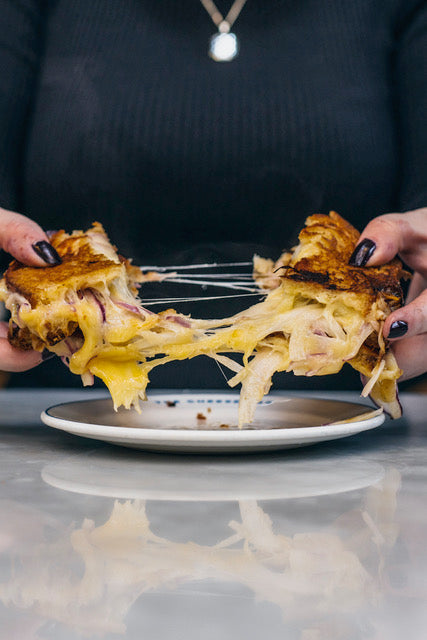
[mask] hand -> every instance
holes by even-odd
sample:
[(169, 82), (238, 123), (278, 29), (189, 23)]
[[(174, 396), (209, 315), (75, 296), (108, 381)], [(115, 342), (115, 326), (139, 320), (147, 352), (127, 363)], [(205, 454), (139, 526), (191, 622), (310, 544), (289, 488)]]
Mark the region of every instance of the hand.
[(391, 340), (398, 364), (403, 371), (401, 381), (427, 372), (427, 207), (402, 214), (393, 213), (376, 217), (369, 223), (361, 234), (360, 241), (351, 259), (351, 264), (358, 266), (374, 266), (386, 263), (398, 254), (401, 258), (414, 272), (405, 306), (390, 314), (384, 324), (384, 336)]
[[(38, 224), (23, 215), (0, 208), (0, 248), (5, 250), (22, 263), (37, 267), (59, 264), (61, 260), (55, 250), (50, 244), (45, 233)], [(7, 340), (8, 325), (4, 322), (0, 322), (0, 370), (9, 371), (24, 371), (38, 365), (42, 360), (42, 354), (34, 351), (22, 351), (12, 347)]]

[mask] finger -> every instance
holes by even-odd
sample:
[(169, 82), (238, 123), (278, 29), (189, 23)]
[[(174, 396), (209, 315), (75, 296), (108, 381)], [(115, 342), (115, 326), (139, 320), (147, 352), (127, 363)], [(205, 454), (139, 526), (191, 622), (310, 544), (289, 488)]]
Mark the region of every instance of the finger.
[(427, 207), (402, 214), (395, 213), (383, 215), (373, 219), (362, 232), (359, 243), (349, 260), (353, 266), (373, 266), (386, 263), (398, 254), (409, 267), (427, 277)]
[(397, 254), (405, 248), (410, 231), (408, 219), (408, 214), (385, 214), (370, 221), (361, 234), (358, 244), (350, 259), (350, 264), (359, 267), (380, 265), (392, 260)]
[(23, 215), (0, 208), (0, 248), (8, 252), (19, 261), (32, 266), (43, 266), (59, 264), (61, 261), (56, 251), (49, 242), (46, 234), (37, 223)]
[(8, 326), (7, 324), (2, 322), (0, 325), (0, 369), (4, 371), (13, 372), (21, 372), (33, 368), (42, 362), (42, 354), (35, 351), (22, 351), (13, 347), (10, 344), (7, 338)]
[(418, 335), (427, 332), (427, 290), (425, 290), (408, 304), (394, 312), (386, 319), (383, 330), (384, 336), (392, 340)]
[(421, 334), (393, 342), (393, 351), (399, 367), (402, 369), (403, 373), (399, 380), (399, 382), (421, 375), (426, 372), (427, 368), (426, 354), (427, 348), (427, 334)]
[(420, 295), (427, 287), (427, 279), (422, 276), (418, 273), (415, 273), (412, 278), (408, 291), (406, 298), (406, 304), (413, 301), (416, 297)]

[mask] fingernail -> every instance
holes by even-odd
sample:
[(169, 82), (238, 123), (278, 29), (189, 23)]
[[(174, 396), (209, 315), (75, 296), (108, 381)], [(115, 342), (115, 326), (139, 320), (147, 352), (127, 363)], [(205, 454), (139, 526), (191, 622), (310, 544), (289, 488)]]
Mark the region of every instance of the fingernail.
[(62, 263), (61, 259), (54, 247), (46, 241), (42, 240), (33, 244), (32, 247), (36, 254), (49, 265), (54, 266), (58, 265)]
[(41, 354), (42, 362), (44, 362), (54, 357), (56, 355), (47, 349), (44, 349)]
[(391, 324), (390, 329), (388, 334), (388, 338), (392, 339), (401, 337), (406, 334), (408, 330), (408, 323), (402, 320), (397, 320)]
[(361, 243), (357, 245), (354, 251), (349, 260), (349, 265), (359, 267), (364, 267), (374, 252), (376, 248), (376, 243), (369, 239), (364, 239)]

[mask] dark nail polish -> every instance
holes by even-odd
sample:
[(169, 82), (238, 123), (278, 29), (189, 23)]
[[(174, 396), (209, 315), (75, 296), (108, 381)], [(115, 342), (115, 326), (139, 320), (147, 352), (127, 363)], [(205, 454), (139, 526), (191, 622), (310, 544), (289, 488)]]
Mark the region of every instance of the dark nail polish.
[(393, 322), (390, 327), (388, 338), (392, 339), (401, 337), (406, 334), (408, 330), (408, 323), (402, 320), (398, 320), (398, 321)]
[(56, 355), (47, 349), (44, 349), (42, 352), (41, 356), (42, 358), (42, 362), (44, 362), (54, 357)]
[(46, 241), (42, 240), (33, 244), (32, 247), (36, 254), (49, 265), (54, 266), (61, 264), (62, 260), (53, 246)]
[(369, 239), (364, 239), (361, 243), (357, 245), (353, 253), (350, 258), (349, 265), (359, 267), (364, 267), (374, 252), (376, 248), (376, 243)]

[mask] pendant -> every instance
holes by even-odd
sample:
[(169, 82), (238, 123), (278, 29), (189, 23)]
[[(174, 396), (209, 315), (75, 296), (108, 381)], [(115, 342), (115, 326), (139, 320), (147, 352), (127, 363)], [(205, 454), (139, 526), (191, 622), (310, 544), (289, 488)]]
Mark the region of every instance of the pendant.
[(211, 37), (209, 47), (208, 54), (214, 61), (221, 62), (226, 62), (231, 61), (238, 55), (239, 49), (239, 44), (236, 35), (230, 32), (226, 33), (220, 32)]

